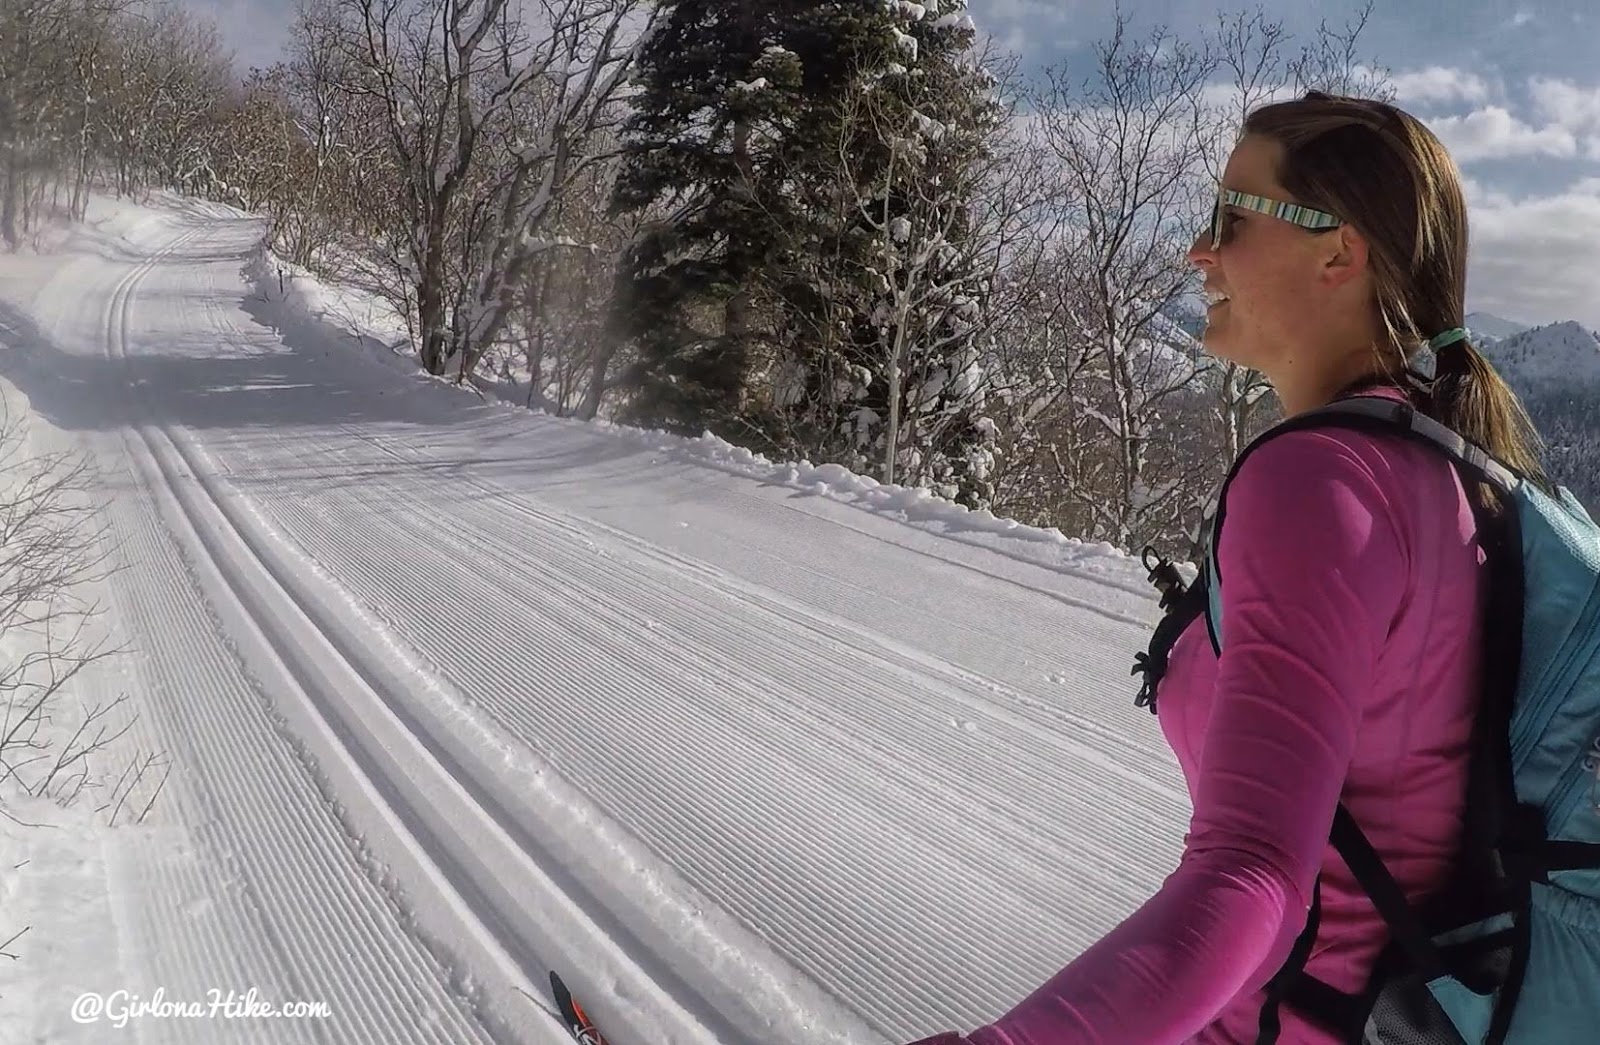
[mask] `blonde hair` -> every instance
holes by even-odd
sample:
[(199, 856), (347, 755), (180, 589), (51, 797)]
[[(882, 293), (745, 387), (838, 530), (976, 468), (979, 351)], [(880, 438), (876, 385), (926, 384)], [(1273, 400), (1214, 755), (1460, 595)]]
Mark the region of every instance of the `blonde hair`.
[[(1312, 92), (1299, 99), (1266, 105), (1250, 113), (1243, 133), (1273, 139), (1283, 147), (1278, 180), (1301, 204), (1331, 212), (1355, 227), (1368, 240), (1379, 327), (1388, 344), (1378, 346), (1381, 366), (1407, 365), (1430, 337), (1464, 324), (1469, 219), (1459, 171), (1441, 141), (1417, 119), (1386, 102)], [(1437, 351), (1437, 379), (1420, 408), (1531, 480), (1549, 486), (1540, 462), (1541, 440), (1519, 398), (1485, 357), (1465, 339)]]

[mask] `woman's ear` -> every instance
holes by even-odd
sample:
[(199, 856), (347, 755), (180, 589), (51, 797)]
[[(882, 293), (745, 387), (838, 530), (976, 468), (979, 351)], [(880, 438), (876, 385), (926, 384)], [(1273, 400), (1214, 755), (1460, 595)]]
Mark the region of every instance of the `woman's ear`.
[(1358, 279), (1367, 271), (1370, 257), (1369, 244), (1363, 235), (1351, 225), (1346, 224), (1339, 227), (1323, 237), (1326, 243), (1321, 259), (1321, 279), (1331, 287), (1341, 286), (1353, 279)]

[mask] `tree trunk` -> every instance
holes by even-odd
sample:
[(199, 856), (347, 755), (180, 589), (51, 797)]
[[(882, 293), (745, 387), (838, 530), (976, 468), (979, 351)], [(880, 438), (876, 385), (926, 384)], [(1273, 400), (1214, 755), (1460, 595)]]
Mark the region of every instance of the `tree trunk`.
[(9, 248), (16, 249), (18, 237), (16, 224), (18, 208), (19, 183), (14, 152), (9, 152), (6, 158), (4, 195), (0, 200), (0, 233)]
[[(750, 329), (750, 301), (748, 289), (748, 271), (734, 274), (737, 288), (724, 304), (724, 333), (742, 356), (748, 345)], [(741, 200), (749, 200), (754, 179), (754, 168), (750, 153), (751, 126), (746, 119), (735, 120), (733, 131), (733, 155), (741, 180), (734, 194)], [(737, 405), (730, 402), (727, 406), (731, 410)], [(736, 394), (742, 394), (742, 388), (734, 390)], [(749, 259), (740, 259), (746, 263)]]
[(904, 346), (907, 317), (902, 314), (897, 322), (887, 370), (889, 417), (886, 438), (884, 469), (884, 483), (893, 484), (896, 480), (897, 449), (900, 440), (899, 436), (902, 392), (902, 379), (901, 360)]
[(606, 374), (615, 349), (610, 346), (595, 353), (592, 360), (588, 387), (585, 398), (576, 415), (580, 420), (591, 421), (596, 417), (606, 389)]
[(446, 333), (441, 281), (434, 273), (424, 274), (417, 287), (418, 315), (421, 335), (420, 358), (425, 369), (429, 374), (440, 376), (444, 373)]

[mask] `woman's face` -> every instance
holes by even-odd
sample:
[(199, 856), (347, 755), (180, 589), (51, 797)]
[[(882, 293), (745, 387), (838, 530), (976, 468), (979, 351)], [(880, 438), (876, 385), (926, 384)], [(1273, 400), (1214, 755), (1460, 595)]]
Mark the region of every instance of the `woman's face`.
[[(1307, 343), (1308, 324), (1315, 324), (1324, 301), (1316, 279), (1331, 235), (1316, 235), (1287, 221), (1243, 208), (1227, 207), (1223, 242), (1214, 249), (1209, 231), (1201, 232), (1187, 256), (1203, 275), (1209, 305), (1202, 343), (1211, 355), (1271, 374), (1292, 361), (1292, 354)], [(1273, 139), (1246, 135), (1232, 152), (1221, 181), (1225, 188), (1287, 202), (1297, 202), (1275, 177), (1283, 147)]]

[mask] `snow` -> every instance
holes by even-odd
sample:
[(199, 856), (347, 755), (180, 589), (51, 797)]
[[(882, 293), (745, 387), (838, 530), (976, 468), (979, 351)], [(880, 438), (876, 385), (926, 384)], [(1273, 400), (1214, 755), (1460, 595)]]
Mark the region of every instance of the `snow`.
[(919, 53), (919, 44), (917, 38), (894, 27), (889, 27), (896, 48), (911, 61), (916, 61)]
[(934, 141), (941, 141), (948, 132), (948, 126), (941, 122), (920, 112), (913, 112), (919, 130), (922, 135)]
[(42, 828), (5, 824), (0, 940), (28, 924), (0, 969), (0, 1040), (98, 1044), (118, 1035), (70, 1016), (80, 994), (185, 1006), (231, 990), (273, 1004), (326, 1004), (327, 1017), (130, 1017), (128, 1038), (146, 1045), (316, 1040), (363, 1045), (567, 1042), (549, 1011), (547, 970), (557, 968), (616, 1045), (895, 1042), (981, 1023), (1015, 1002), (1150, 895), (1175, 862), (1189, 813), (1185, 788), (1149, 714), (1133, 707), (1129, 667), (1157, 613), (1142, 567), (1131, 556), (827, 465), (769, 460), (710, 436), (694, 439), (533, 413), (426, 376), (391, 346), (398, 327), (377, 302), (284, 265), (259, 247), (262, 223), (224, 206), (158, 198), (149, 206), (96, 201), (91, 224), (30, 254), (0, 257), (0, 391), (26, 407), (40, 448), (83, 452), (95, 463), (118, 572), (104, 584), (105, 627), (131, 650), (74, 680), (82, 699), (125, 692), (140, 715), (130, 745), (171, 755), (172, 776), (146, 819), (109, 826), (91, 808), (7, 799), (9, 812)]
[(930, 26), (934, 30), (945, 30), (954, 29), (959, 32), (973, 33), (977, 31), (975, 22), (967, 11), (952, 11), (933, 21)]

